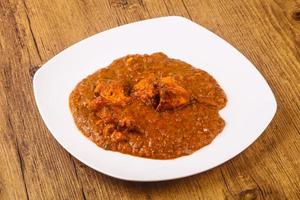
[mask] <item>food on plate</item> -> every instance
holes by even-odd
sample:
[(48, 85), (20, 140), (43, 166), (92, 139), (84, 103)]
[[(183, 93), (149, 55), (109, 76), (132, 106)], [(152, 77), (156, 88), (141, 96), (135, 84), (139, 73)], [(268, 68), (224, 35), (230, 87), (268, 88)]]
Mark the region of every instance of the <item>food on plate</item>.
[(80, 82), (71, 93), (69, 100), (70, 107), (75, 123), (82, 133), (96, 144), (104, 149), (154, 159), (171, 159), (190, 154), (211, 143), (216, 136), (223, 130), (225, 123), (218, 113), (225, 106), (227, 101), (225, 93), (214, 78), (206, 72), (177, 59), (172, 59), (161, 53), (155, 53), (150, 55), (129, 55), (113, 61), (108, 67), (100, 69)]

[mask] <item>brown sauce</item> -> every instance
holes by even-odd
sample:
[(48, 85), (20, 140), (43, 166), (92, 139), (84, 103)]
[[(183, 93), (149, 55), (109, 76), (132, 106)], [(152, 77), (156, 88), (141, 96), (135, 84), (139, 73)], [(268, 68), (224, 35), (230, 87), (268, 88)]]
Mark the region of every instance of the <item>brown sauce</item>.
[(225, 94), (214, 78), (204, 71), (193, 67), (182, 61), (168, 58), (164, 53), (155, 53), (151, 55), (129, 55), (116, 60), (107, 67), (99, 70), (86, 78), (79, 83), (70, 95), (70, 108), (76, 124), (82, 133), (103, 149), (116, 151), (137, 156), (158, 159), (170, 159), (190, 154), (204, 146), (210, 144), (215, 137), (223, 130), (225, 123), (218, 113), (227, 103)]

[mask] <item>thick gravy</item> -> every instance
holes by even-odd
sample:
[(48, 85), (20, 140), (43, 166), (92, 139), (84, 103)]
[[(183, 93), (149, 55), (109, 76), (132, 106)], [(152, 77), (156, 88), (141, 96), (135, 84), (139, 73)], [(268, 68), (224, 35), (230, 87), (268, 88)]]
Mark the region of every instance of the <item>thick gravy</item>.
[(129, 55), (116, 60), (107, 67), (99, 70), (81, 81), (75, 88), (70, 96), (70, 108), (76, 124), (82, 133), (103, 149), (115, 151), (136, 156), (158, 159), (170, 159), (190, 154), (204, 146), (210, 144), (215, 137), (223, 130), (225, 123), (218, 113), (226, 104), (226, 97), (224, 92), (213, 77), (203, 70), (197, 69), (182, 61), (168, 58), (164, 53), (155, 53), (151, 55)]

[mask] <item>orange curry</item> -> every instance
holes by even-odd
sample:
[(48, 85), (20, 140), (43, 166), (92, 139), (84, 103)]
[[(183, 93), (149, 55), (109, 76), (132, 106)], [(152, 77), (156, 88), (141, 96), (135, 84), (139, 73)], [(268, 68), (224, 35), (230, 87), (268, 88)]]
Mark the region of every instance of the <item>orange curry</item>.
[(202, 147), (211, 143), (214, 138), (223, 130), (225, 123), (218, 113), (226, 104), (226, 97), (224, 92), (213, 77), (203, 70), (197, 69), (182, 61), (169, 58), (164, 53), (155, 53), (151, 55), (129, 55), (116, 60), (107, 67), (97, 71), (80, 82), (70, 95), (70, 108), (76, 124), (82, 133), (103, 149), (116, 151), (137, 156), (158, 159), (170, 159), (190, 154)]

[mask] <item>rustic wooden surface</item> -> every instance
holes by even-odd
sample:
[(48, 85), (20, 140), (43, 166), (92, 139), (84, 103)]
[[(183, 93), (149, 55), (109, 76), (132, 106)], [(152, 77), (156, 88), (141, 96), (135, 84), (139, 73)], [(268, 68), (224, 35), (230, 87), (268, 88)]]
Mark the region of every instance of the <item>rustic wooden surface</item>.
[[(0, 7), (0, 199), (149, 199), (292, 199), (300, 199), (300, 65), (300, 0), (124, 0), (0, 0)], [(70, 45), (98, 32), (127, 23), (144, 19), (168, 15), (181, 15), (201, 24), (230, 42), (251, 60), (268, 81), (277, 99), (278, 111), (273, 121), (261, 137), (245, 151), (233, 159), (218, 167), (207, 172), (187, 178), (165, 182), (149, 183), (137, 183), (118, 180), (94, 171), (71, 156), (55, 141), (41, 120), (34, 101), (32, 86), (32, 77), (35, 71), (50, 58)]]

